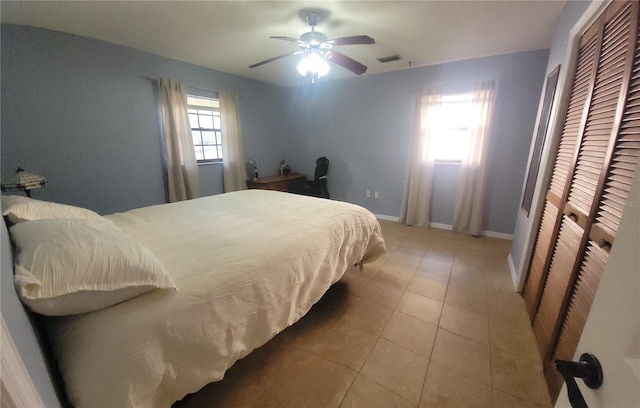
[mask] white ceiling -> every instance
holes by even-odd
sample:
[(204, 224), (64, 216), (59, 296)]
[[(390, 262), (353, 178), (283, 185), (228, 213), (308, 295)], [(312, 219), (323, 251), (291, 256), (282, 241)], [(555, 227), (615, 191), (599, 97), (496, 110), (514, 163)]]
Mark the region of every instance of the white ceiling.
[[(278, 85), (293, 86), (304, 80), (295, 71), (296, 56), (251, 69), (249, 65), (279, 55), (295, 51), (297, 44), (268, 38), (275, 35), (297, 37), (309, 29), (303, 17), (305, 9), (319, 10), (327, 16), (316, 28), (331, 38), (356, 35), (370, 35), (377, 44), (344, 46), (335, 49), (369, 67), (365, 75), (464, 59), (548, 48), (555, 23), (566, 1), (515, 0), (509, 1), (476, 0), (472, 1), (163, 1), (130, 1), (126, 2), (104, 1), (1, 1), (0, 20), (4, 23), (28, 25), (94, 38), (221, 71)], [(326, 79), (354, 77), (352, 73), (335, 65)], [(403, 58), (399, 61), (383, 64), (376, 59), (397, 54)]]

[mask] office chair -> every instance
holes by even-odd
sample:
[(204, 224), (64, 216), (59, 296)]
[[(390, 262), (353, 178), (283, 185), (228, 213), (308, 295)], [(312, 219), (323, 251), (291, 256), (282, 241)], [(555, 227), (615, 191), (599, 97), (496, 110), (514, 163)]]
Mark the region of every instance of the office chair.
[(291, 187), (291, 192), (298, 194), (330, 199), (330, 195), (327, 186), (327, 176), (329, 164), (329, 160), (324, 156), (316, 159), (316, 165), (314, 179), (313, 181), (305, 179), (295, 182)]

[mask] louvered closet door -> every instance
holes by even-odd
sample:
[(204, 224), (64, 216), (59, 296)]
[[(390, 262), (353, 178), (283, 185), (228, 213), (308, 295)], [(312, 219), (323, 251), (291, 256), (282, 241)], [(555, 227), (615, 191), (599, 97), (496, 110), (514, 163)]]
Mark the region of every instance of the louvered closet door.
[[(621, 121), (612, 129), (618, 133), (608, 153), (609, 165), (607, 170), (599, 180), (598, 191), (600, 198), (593, 222), (590, 229), (585, 254), (581, 262), (574, 286), (571, 292), (569, 304), (552, 360), (558, 359), (571, 360), (576, 352), (578, 340), (581, 336), (597, 289), (619, 226), (623, 211), (627, 204), (629, 189), (640, 160), (640, 32), (638, 28), (638, 11), (630, 7), (628, 13), (629, 32), (635, 33), (635, 45), (632, 36), (627, 46), (634, 50), (632, 71)], [(548, 370), (546, 376), (550, 389), (559, 392), (563, 381), (555, 370)], [(628, 11), (623, 9), (621, 16)]]
[(529, 314), (532, 322), (536, 314), (550, 261), (550, 252), (553, 248), (558, 232), (559, 226), (557, 222), (562, 208), (561, 203), (566, 200), (565, 192), (569, 177), (573, 170), (576, 149), (583, 131), (585, 106), (589, 104), (595, 69), (595, 60), (597, 44), (597, 27), (592, 27), (581, 39), (577, 67), (567, 112), (548, 192), (535, 246), (534, 253), (523, 293)]
[(558, 376), (552, 363), (557, 358), (572, 360), (574, 354), (619, 224), (631, 181), (637, 166), (640, 143), (639, 135), (640, 115), (640, 56), (638, 52), (638, 2), (613, 2), (582, 38), (578, 66), (559, 150), (547, 198), (524, 294), (545, 368), (545, 373), (551, 394), (555, 399), (563, 380)]

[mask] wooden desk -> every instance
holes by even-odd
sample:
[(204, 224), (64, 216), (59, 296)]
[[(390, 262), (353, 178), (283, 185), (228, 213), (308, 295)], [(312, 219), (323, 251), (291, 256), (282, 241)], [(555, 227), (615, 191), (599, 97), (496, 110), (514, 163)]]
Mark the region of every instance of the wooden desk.
[(273, 190), (286, 192), (290, 192), (290, 184), (292, 181), (305, 178), (305, 175), (297, 173), (290, 173), (286, 175), (280, 175), (264, 177), (261, 177), (256, 180), (247, 180), (247, 187), (250, 189), (256, 189)]

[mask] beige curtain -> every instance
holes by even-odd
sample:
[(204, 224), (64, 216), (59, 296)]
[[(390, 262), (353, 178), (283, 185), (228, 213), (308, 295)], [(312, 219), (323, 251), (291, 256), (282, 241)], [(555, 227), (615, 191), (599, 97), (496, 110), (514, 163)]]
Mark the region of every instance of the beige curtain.
[(162, 131), (164, 142), (169, 188), (169, 203), (198, 197), (200, 193), (200, 182), (198, 176), (198, 165), (191, 135), (191, 127), (187, 110), (187, 95), (180, 84), (167, 79), (159, 79), (157, 83), (160, 100), (160, 109), (162, 117)]
[(488, 81), (480, 84), (473, 93), (472, 102), (474, 115), (470, 131), (470, 142), (467, 156), (462, 160), (454, 213), (453, 231), (468, 233), (475, 236), (480, 235), (482, 230), (486, 179), (486, 163), (488, 147), (495, 107), (496, 92), (496, 85), (494, 81)]
[(221, 123), (223, 150), (223, 165), (224, 191), (228, 192), (246, 189), (246, 170), (244, 162), (244, 158), (238, 106), (238, 95), (220, 91), (219, 94), (221, 119)]
[(435, 158), (433, 154), (433, 149), (429, 148), (430, 135), (433, 130), (429, 125), (436, 122), (437, 113), (442, 103), (442, 94), (438, 89), (420, 90), (417, 94), (413, 135), (411, 147), (400, 218), (402, 224), (427, 227), (429, 222), (429, 216), (433, 175)]

